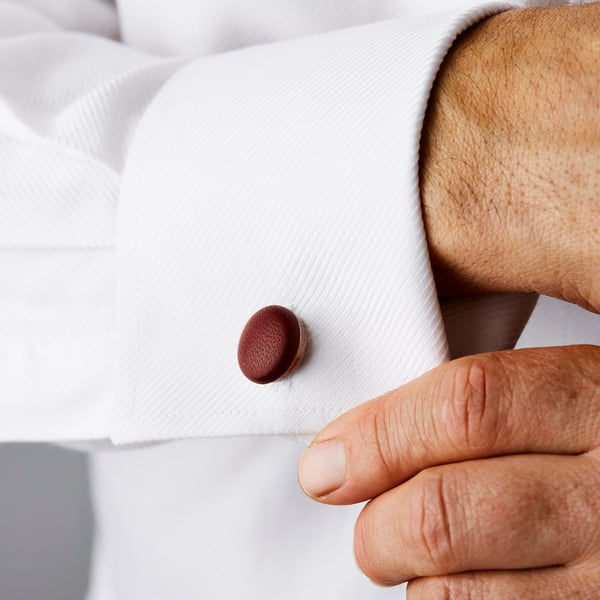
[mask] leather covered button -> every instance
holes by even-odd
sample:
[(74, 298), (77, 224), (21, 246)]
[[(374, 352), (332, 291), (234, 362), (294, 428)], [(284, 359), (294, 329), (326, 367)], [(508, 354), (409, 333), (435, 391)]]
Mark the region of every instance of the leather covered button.
[(300, 364), (304, 356), (307, 345), (307, 336), (304, 324), (298, 319), (292, 311), (282, 306), (272, 305), (261, 309), (250, 318), (242, 333), (238, 347), (238, 362), (241, 370), (248, 379), (256, 383), (263, 384), (271, 383), (292, 373)]

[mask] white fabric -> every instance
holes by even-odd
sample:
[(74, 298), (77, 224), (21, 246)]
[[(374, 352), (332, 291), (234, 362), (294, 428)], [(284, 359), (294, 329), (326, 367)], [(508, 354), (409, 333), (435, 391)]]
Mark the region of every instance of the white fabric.
[[(459, 29), (486, 13), (482, 10), (424, 18), (395, 19), (353, 29), (233, 52), (193, 62), (181, 70), (163, 87), (145, 115), (131, 149), (123, 181), (119, 219), (121, 354), (113, 438), (117, 443), (196, 436), (314, 432), (337, 415), (432, 368), (446, 358), (446, 347), (420, 219), (417, 176), (418, 142), (427, 92), (441, 58)], [(310, 333), (310, 358), (292, 378), (260, 387), (244, 378), (237, 364), (236, 343), (249, 316), (269, 303), (290, 306), (306, 324)], [(421, 76), (411, 86), (405, 85), (416, 69)], [(410, 52), (411, 62), (398, 60)]]
[[(17, 36), (5, 31), (0, 47), (0, 253), (0, 440), (111, 440), (118, 445), (187, 437), (253, 434), (311, 434), (345, 410), (408, 380), (447, 359), (447, 346), (427, 257), (420, 215), (417, 174), (418, 142), (428, 94), (437, 68), (454, 37), (471, 23), (508, 5), (484, 4), (434, 13), (434, 5), (384, 2), (354, 7), (318, 2), (280, 7), (268, 0), (252, 6), (187, 1), (119, 4), (124, 45), (106, 39), (118, 36), (116, 16), (103, 2), (0, 2), (0, 22), (16, 24)], [(310, 357), (293, 378), (268, 386), (255, 386), (242, 377), (236, 362), (236, 342), (247, 319), (257, 308), (274, 303), (288, 305), (304, 319), (310, 332)], [(260, 42), (270, 43), (223, 53), (218, 51)], [(107, 37), (61, 31), (74, 27)]]
[[(299, 490), (295, 477), (295, 466), (302, 446), (281, 438), (228, 438), (170, 443), (136, 451), (100, 453), (91, 458), (99, 536), (96, 547), (94, 576), (89, 600), (193, 600), (200, 598), (259, 600), (270, 599), (302, 600), (309, 598), (328, 600), (401, 600), (405, 594), (398, 588), (385, 589), (374, 586), (353, 566), (352, 547), (353, 523), (361, 507), (328, 507), (308, 500)], [(582, 343), (600, 344), (600, 317), (568, 304), (542, 297), (518, 344), (528, 346)], [(477, 338), (477, 332), (463, 322), (462, 338)]]
[[(453, 355), (512, 345), (531, 308), (531, 297), (502, 296), (444, 306), (445, 333), (431, 278), (419, 212), (417, 161), (422, 119), (435, 72), (453, 39), (471, 23), (507, 6), (477, 1), (338, 0), (121, 0), (116, 8), (101, 0), (0, 0), (0, 440), (106, 441), (119, 445), (185, 437), (312, 433), (342, 411), (402, 383)], [(333, 509), (310, 502), (299, 493), (294, 474), (299, 445), (281, 438), (227, 438), (189, 441), (98, 455), (93, 458), (98, 534), (91, 600), (219, 598), (397, 598), (397, 591), (374, 588), (353, 568), (350, 539), (357, 508)], [(243, 324), (254, 310), (272, 302), (289, 305), (305, 320), (311, 335), (310, 358), (290, 381), (257, 387), (242, 379), (236, 365), (236, 343)]]

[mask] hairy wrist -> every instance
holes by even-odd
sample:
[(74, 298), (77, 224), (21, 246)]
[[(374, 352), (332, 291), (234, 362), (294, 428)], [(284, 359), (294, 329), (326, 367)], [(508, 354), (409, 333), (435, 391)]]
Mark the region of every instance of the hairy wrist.
[(425, 223), (436, 280), (442, 295), (498, 291), (536, 291), (562, 297), (598, 309), (600, 290), (593, 290), (590, 274), (598, 259), (598, 204), (593, 197), (599, 184), (600, 142), (598, 91), (599, 73), (597, 27), (600, 23), (600, 4), (557, 8), (515, 10), (493, 16), (459, 37), (441, 68), (430, 99), (421, 146), (421, 191)]

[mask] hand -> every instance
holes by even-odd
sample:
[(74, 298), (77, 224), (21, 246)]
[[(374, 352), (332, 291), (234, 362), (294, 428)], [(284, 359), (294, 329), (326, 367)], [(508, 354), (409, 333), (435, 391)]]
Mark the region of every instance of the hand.
[[(387, 585), (409, 580), (408, 598), (541, 600), (559, 597), (597, 599), (600, 593), (600, 347), (583, 346), (494, 353), (464, 358), (447, 364), (403, 387), (345, 414), (321, 432), (299, 462), (299, 479), (308, 496), (329, 504), (346, 504), (370, 499), (356, 524), (355, 551), (359, 565), (371, 579)], [(600, 3), (578, 6), (510, 11), (489, 19), (462, 36), (453, 47), (436, 80), (425, 123), (421, 155), (421, 189), (425, 222), (436, 282), (442, 295), (498, 291), (535, 291), (565, 299), (600, 311), (600, 214), (597, 195), (600, 188)]]
[(355, 553), (360, 567), (374, 581), (389, 585), (409, 580), (408, 599), (481, 599), (516, 600), (568, 598), (597, 599), (600, 593), (600, 348), (592, 346), (509, 351), (463, 358), (439, 367), (413, 382), (353, 410), (325, 427), (302, 457), (299, 467), (300, 484), (309, 496), (329, 504), (348, 504), (372, 498), (360, 515), (355, 528)]
[(600, 307), (600, 117), (600, 3), (509, 11), (488, 19), (461, 36), (449, 54), (436, 80), (424, 128), (421, 152), (421, 189), (426, 227), (436, 281), (441, 295), (497, 291), (533, 291), (559, 297), (586, 307)]

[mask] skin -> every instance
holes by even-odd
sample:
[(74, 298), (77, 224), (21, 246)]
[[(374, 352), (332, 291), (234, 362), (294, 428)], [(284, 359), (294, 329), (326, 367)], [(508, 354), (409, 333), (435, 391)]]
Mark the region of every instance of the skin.
[(459, 38), (442, 67), (435, 84), (424, 129), (421, 154), (421, 193), (429, 246), (440, 295), (456, 295), (476, 291), (534, 291), (565, 299), (597, 311), (600, 306), (600, 223), (598, 203), (600, 175), (600, 3), (573, 6), (509, 11), (484, 21)]
[[(299, 478), (305, 492), (317, 501), (339, 505), (369, 500), (355, 525), (355, 555), (360, 568), (375, 582), (389, 586), (409, 580), (408, 599), (597, 599), (600, 591), (600, 348), (591, 345), (497, 352), (457, 359), (340, 417), (319, 433), (300, 461)], [(495, 16), (472, 28), (457, 41), (438, 75), (427, 116), (422, 147), (421, 178), (424, 213), (435, 276), (441, 295), (497, 291), (534, 291), (565, 299), (600, 312), (600, 205), (600, 3), (560, 8), (514, 10)]]

